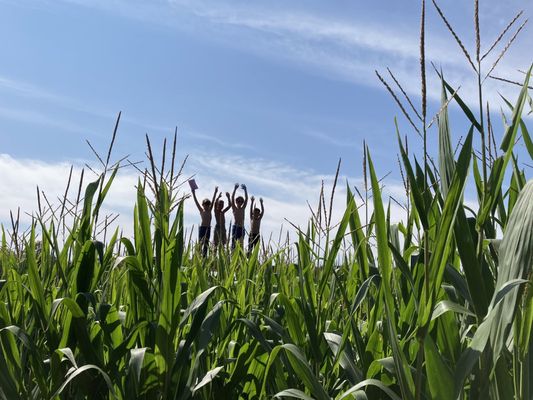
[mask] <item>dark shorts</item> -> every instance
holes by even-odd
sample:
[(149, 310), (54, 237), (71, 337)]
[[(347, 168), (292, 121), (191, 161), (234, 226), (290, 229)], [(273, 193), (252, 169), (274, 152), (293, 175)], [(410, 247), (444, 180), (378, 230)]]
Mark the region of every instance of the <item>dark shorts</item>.
[(244, 227), (240, 226), (233, 225), (232, 228), (231, 232), (232, 236), (232, 249), (234, 249), (237, 241), (241, 241), (241, 244), (244, 237)]
[(232, 238), (236, 240), (244, 237), (244, 227), (240, 226), (233, 225), (232, 228)]
[(216, 245), (220, 244), (225, 245), (227, 241), (226, 231), (225, 227), (217, 224), (214, 229), (214, 244)]
[(211, 228), (210, 226), (200, 226), (199, 229), (199, 243), (201, 244), (202, 248), (202, 254), (206, 257), (209, 245), (209, 244)]
[(204, 241), (209, 242), (210, 236), (211, 227), (209, 226), (200, 226), (199, 229), (199, 240), (200, 242)]

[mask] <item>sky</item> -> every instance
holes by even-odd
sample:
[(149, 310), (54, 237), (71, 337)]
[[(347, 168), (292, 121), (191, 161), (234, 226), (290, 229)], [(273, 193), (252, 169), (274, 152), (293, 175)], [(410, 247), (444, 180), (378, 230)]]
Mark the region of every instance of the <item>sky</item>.
[[(404, 190), (399, 172), (394, 117), (398, 117), (401, 132), (408, 137), (410, 148), (420, 148), (420, 141), (374, 73), (376, 69), (392, 83), (386, 68), (390, 68), (418, 109), (420, 105), (419, 48), (419, 1), (330, 1), (146, 0), (0, 0), (0, 102), (0, 222), (9, 227), (9, 210), (20, 208), (23, 223), (37, 206), (36, 185), (45, 193), (52, 204), (64, 193), (71, 164), (76, 179), (86, 164), (98, 169), (98, 163), (86, 141), (102, 154), (106, 152), (118, 112), (123, 112), (111, 160), (145, 161), (147, 133), (158, 157), (165, 137), (170, 141), (177, 128), (179, 161), (187, 157), (183, 177), (196, 176), (200, 197), (210, 197), (215, 185), (230, 192), (235, 182), (246, 183), (252, 195), (265, 198), (264, 233), (276, 235), (281, 227), (304, 226), (311, 214), (307, 204), (316, 207), (322, 181), (330, 193), (338, 160), (342, 159), (339, 185), (333, 211), (335, 220), (342, 214), (346, 181), (361, 189), (363, 143), (367, 144), (380, 177), (384, 177), (385, 195), (401, 199)], [(428, 1), (426, 34), (429, 119), (440, 109), (440, 82), (429, 62), (437, 66), (468, 104), (476, 105), (476, 84), (472, 69), (432, 5)], [(481, 51), (485, 52), (520, 9), (525, 11), (516, 24), (484, 62), (484, 72), (488, 71), (516, 29), (533, 12), (533, 1), (481, 0), (480, 9)], [(121, 215), (117, 222), (129, 233), (138, 172), (131, 168), (122, 168), (105, 204), (105, 212)], [(533, 31), (527, 25), (492, 74), (519, 82), (532, 61)], [(438, 3), (472, 56), (475, 52), (472, 1), (442, 0)], [(488, 78), (484, 83), (486, 99), (495, 113), (497, 139), (504, 133), (499, 111), (502, 106), (499, 93), (514, 101), (518, 94), (518, 87)], [(467, 132), (468, 123), (453, 103), (450, 110), (455, 142)], [(191, 199), (186, 201), (185, 223), (191, 229), (199, 219)], [(436, 155), (434, 126), (429, 137), (430, 151)], [(393, 218), (401, 218), (402, 208), (392, 202)]]

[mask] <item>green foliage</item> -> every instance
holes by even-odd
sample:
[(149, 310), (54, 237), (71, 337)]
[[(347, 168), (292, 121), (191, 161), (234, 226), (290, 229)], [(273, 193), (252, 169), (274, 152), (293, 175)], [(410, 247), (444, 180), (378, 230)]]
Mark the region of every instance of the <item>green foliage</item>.
[[(483, 123), (442, 77), (442, 106), (438, 115), (439, 167), (431, 168), (424, 153), (424, 166), (410, 156), (397, 127), (402, 165), (405, 172), (408, 208), (405, 221), (392, 225), (371, 155), (365, 148), (365, 169), (369, 176), (372, 204), (363, 204), (370, 216), (364, 226), (355, 195), (347, 184), (346, 209), (334, 232), (313, 219), (292, 247), (263, 251), (257, 247), (248, 257), (241, 249), (212, 251), (207, 258), (184, 236), (183, 199), (178, 196), (173, 164), (170, 174), (164, 172), (165, 160), (156, 169), (148, 141), (152, 173), (138, 180), (132, 238), (121, 237), (116, 230), (108, 242), (97, 234), (99, 212), (120, 166), (108, 167), (110, 148), (103, 175), (86, 187), (80, 207), (62, 238), (58, 228), (65, 220), (46, 221), (42, 213), (37, 215), (27, 235), (10, 243), (3, 227), (0, 255), (0, 399), (210, 399), (215, 398), (382, 399), (531, 398), (533, 362), (533, 294), (532, 285), (533, 235), (533, 184), (520, 169), (515, 144), (519, 129), (531, 159), (533, 149), (522, 111), (529, 98), (529, 70), (515, 106), (509, 104), (513, 117), (503, 136), (502, 156), (476, 161), (475, 134), (485, 132)], [(454, 158), (447, 105), (452, 96), (472, 126)], [(480, 209), (476, 214), (464, 204), (463, 195), (472, 171)], [(495, 237), (499, 228), (503, 233), (501, 244)]]

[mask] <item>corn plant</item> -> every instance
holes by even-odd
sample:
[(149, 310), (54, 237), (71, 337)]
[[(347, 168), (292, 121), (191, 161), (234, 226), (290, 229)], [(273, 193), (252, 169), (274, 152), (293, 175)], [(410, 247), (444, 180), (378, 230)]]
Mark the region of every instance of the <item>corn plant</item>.
[[(345, 212), (337, 225), (331, 225), (331, 201), (328, 215), (324, 193), (307, 227), (298, 230), (295, 243), (277, 248), (257, 246), (249, 256), (243, 249), (211, 251), (206, 258), (184, 232), (181, 169), (175, 164), (176, 135), (168, 162), (164, 143), (161, 162), (157, 163), (147, 137), (148, 169), (139, 171), (131, 237), (123, 236), (118, 228), (108, 233), (108, 219), (98, 215), (123, 161), (110, 162), (120, 115), (106, 157), (100, 157), (103, 169), (96, 181), (85, 184), (82, 177), (75, 200), (65, 196), (59, 208), (40, 202), (29, 230), (20, 234), (16, 217), (8, 230), (2, 228), (0, 258), (0, 399), (251, 399), (274, 398), (324, 399), (475, 399), (479, 398), (528, 399), (533, 396), (532, 278), (533, 248), (533, 185), (520, 165), (516, 143), (523, 139), (529, 158), (533, 160), (533, 144), (523, 115), (529, 101), (529, 69), (515, 103), (507, 102), (511, 114), (501, 138), (500, 150), (496, 151), (494, 127), (485, 119), (479, 41), (474, 62), (459, 39), (455, 36), (476, 72), (480, 91), (480, 111), (473, 112), (439, 70), (443, 101), (436, 117), (439, 145), (438, 163), (433, 163), (425, 142), (431, 127), (426, 122), (424, 41), (425, 5), (423, 1), (421, 39), (422, 108), (418, 126), (403, 106), (402, 110), (423, 139), (423, 155), (418, 159), (410, 154), (397, 126), (400, 158), (406, 186), (407, 219), (393, 224), (369, 150), (364, 148), (365, 196), (357, 197), (348, 183)], [(448, 107), (453, 100), (462, 109), (471, 126), (454, 154)], [(465, 206), (464, 195), (470, 178), (480, 203), (478, 211)], [(475, 150), (475, 135), (481, 138), (482, 151)], [(520, 13), (496, 42), (491, 51), (519, 18)], [(454, 31), (437, 4), (433, 2), (444, 22)]]

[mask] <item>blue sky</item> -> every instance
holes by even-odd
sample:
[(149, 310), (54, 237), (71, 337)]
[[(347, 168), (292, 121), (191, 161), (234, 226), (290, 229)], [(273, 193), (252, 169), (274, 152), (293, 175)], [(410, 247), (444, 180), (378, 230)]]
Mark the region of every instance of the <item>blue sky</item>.
[[(388, 187), (392, 195), (400, 195), (393, 117), (397, 116), (414, 149), (421, 144), (373, 73), (376, 69), (385, 74), (389, 66), (416, 104), (420, 104), (418, 65), (419, 1), (292, 1), (156, 0), (152, 1), (102, 0), (0, 0), (0, 53), (0, 164), (6, 172), (0, 179), (3, 195), (1, 221), (6, 222), (6, 209), (20, 205), (29, 212), (35, 204), (35, 185), (53, 193), (61, 193), (66, 165), (75, 164), (76, 170), (95, 160), (85, 142), (85, 138), (102, 152), (107, 146), (117, 112), (124, 112), (115, 151), (116, 158), (130, 154), (133, 161), (144, 159), (144, 133), (148, 133), (157, 146), (178, 127), (180, 156), (189, 155), (186, 174), (196, 174), (204, 197), (216, 183), (228, 191), (234, 181), (247, 182), (252, 192), (266, 198), (268, 229), (275, 230), (285, 217), (302, 224), (309, 213), (305, 201), (316, 202), (322, 179), (329, 186), (339, 157), (343, 159), (342, 177), (349, 177), (352, 184), (360, 183), (363, 139), (368, 143), (381, 176), (390, 172)], [(473, 73), (430, 2), (428, 6), (427, 59), (436, 63), (469, 103), (475, 101)], [(530, 1), (481, 1), (482, 50), (487, 48), (520, 8), (530, 17), (533, 6)], [(517, 69), (527, 69), (532, 60), (533, 34), (528, 26), (493, 73), (514, 80), (522, 79)], [(440, 0), (440, 5), (472, 54), (474, 48), (473, 5), (467, 1)], [(109, 210), (128, 214), (133, 198), (134, 171), (125, 171), (110, 200)], [(494, 111), (500, 109), (499, 92), (514, 99), (516, 88), (488, 79), (485, 91)], [(438, 111), (440, 94), (438, 81), (428, 65), (430, 115)], [(450, 111), (457, 139), (469, 128), (455, 107)], [(488, 68), (504, 45), (505, 39), (487, 64)], [(188, 221), (195, 222), (194, 209), (188, 208)]]

